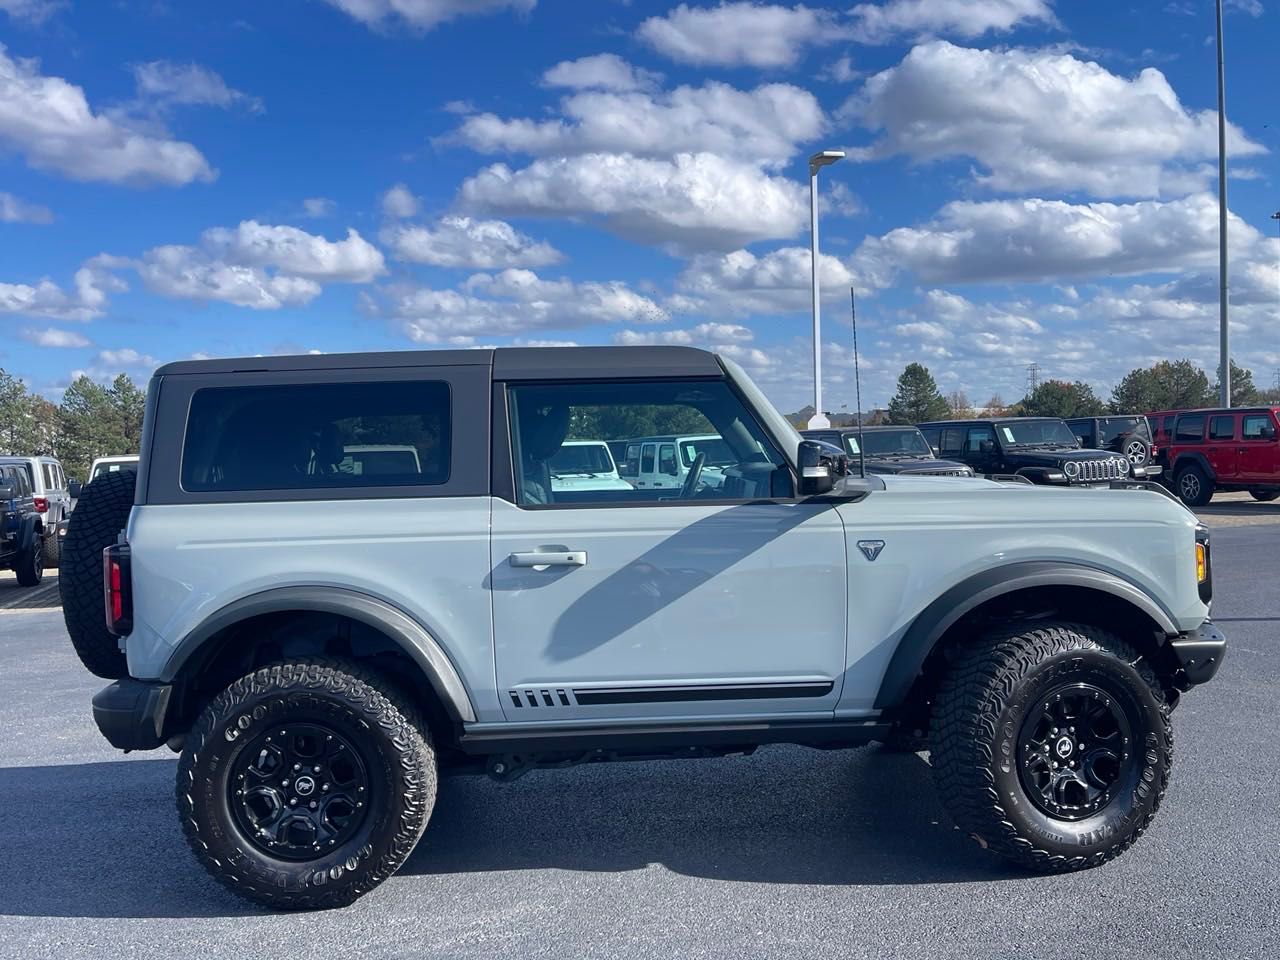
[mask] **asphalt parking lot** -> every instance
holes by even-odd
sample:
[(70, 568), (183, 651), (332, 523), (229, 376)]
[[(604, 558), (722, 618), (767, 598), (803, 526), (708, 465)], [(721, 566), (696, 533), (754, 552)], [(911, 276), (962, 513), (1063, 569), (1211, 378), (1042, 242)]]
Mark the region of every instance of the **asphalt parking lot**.
[(476, 778), (445, 781), (426, 837), (401, 873), (350, 909), (320, 914), (277, 916), (244, 905), (207, 878), (184, 847), (172, 802), (175, 759), (166, 751), (123, 757), (101, 741), (88, 715), (89, 698), (102, 684), (74, 660), (57, 608), (0, 611), (0, 957), (494, 957), (898, 957), (967, 958), (1274, 957), (1280, 940), (1280, 826), (1277, 822), (1276, 690), (1280, 689), (1280, 551), (1276, 550), (1280, 506), (1222, 500), (1203, 511), (1215, 529), (1215, 615), (1233, 644), (1218, 680), (1186, 697), (1176, 714), (1177, 762), (1166, 803), (1149, 834), (1119, 861), (1087, 873), (1054, 878), (1020, 873), (978, 849), (950, 827), (933, 795), (926, 759), (866, 749), (828, 753), (788, 747), (764, 748), (751, 758), (608, 765), (534, 774), (507, 786)]

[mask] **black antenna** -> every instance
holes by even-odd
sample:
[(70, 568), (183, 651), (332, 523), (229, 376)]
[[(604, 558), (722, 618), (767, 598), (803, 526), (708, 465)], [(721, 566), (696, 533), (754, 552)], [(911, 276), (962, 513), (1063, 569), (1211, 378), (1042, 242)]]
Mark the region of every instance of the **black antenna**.
[(852, 285), (850, 289), (851, 305), (851, 322), (853, 333), (853, 348), (855, 375), (855, 382), (858, 429), (859, 461), (860, 475), (865, 479), (865, 447), (863, 431), (863, 415), (861, 407), (860, 386), (856, 324), (856, 309), (855, 290)]

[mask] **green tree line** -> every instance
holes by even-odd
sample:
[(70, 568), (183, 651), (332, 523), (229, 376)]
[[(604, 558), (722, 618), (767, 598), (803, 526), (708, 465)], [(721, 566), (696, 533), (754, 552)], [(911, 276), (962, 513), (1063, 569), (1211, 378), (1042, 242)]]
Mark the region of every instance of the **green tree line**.
[(24, 383), (0, 368), (0, 453), (8, 455), (54, 455), (61, 459), (67, 477), (86, 479), (89, 466), (95, 457), (139, 452), (146, 395), (127, 375), (121, 374), (108, 386), (97, 383), (87, 376), (81, 375), (65, 390), (61, 404), (55, 404), (38, 394), (29, 391)]
[[(1134, 368), (1117, 383), (1108, 399), (1102, 399), (1089, 383), (1081, 381), (1047, 380), (1008, 407), (997, 395), (986, 403), (987, 415), (1034, 416), (1065, 418), (1126, 414), (1143, 414), (1155, 411), (1217, 406), (1220, 385), (1188, 359), (1172, 361), (1160, 361), (1148, 368)], [(905, 425), (938, 420), (971, 418), (975, 410), (962, 390), (943, 396), (928, 368), (918, 363), (909, 363), (898, 378), (896, 391), (888, 406), (888, 422)], [(1280, 389), (1258, 390), (1253, 381), (1252, 372), (1230, 360), (1232, 407), (1264, 403), (1280, 403)]]

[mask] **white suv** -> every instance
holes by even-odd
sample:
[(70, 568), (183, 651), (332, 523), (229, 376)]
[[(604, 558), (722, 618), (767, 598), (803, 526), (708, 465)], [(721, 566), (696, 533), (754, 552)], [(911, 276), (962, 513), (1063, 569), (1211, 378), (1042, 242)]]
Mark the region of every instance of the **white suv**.
[[(116, 681), (93, 697), (94, 718), (107, 740), (124, 751), (168, 746), (181, 752), (176, 795), (180, 821), (197, 859), (240, 896), (283, 909), (346, 905), (390, 876), (412, 852), (433, 809), (440, 770), (512, 780), (529, 771), (611, 760), (739, 755), (776, 741), (829, 749), (882, 741), (914, 749), (926, 730), (938, 792), (964, 835), (1028, 868), (1058, 872), (1094, 866), (1122, 853), (1147, 829), (1163, 797), (1173, 761), (1170, 714), (1179, 697), (1217, 672), (1227, 641), (1208, 619), (1213, 580), (1207, 530), (1161, 487), (1129, 480), (1098, 491), (938, 477), (848, 477), (844, 452), (800, 437), (732, 360), (688, 347), (598, 347), (482, 350), (191, 361), (161, 367), (149, 388), (141, 469), (95, 479), (72, 516), (61, 583), (69, 635), (87, 666)], [(680, 488), (556, 489), (550, 466), (569, 444), (661, 436), (670, 424), (690, 424), (691, 459)], [(339, 466), (361, 445), (414, 448), (384, 471), (344, 471)], [(701, 482), (714, 464), (720, 484)]]
[(42, 561), (45, 568), (58, 566), (60, 561), (60, 539), (57, 532), (59, 524), (70, 515), (73, 506), (70, 485), (59, 460), (52, 456), (0, 456), (0, 464), (20, 464), (26, 467), (32, 482), (32, 493), (35, 499), (36, 509), (43, 517)]

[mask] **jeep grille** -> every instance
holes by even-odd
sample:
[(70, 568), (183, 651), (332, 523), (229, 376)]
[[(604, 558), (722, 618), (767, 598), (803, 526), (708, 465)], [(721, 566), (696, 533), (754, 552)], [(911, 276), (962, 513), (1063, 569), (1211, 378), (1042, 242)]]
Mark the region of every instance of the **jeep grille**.
[(1121, 460), (1113, 458), (1106, 459), (1094, 459), (1086, 460), (1081, 463), (1081, 469), (1077, 479), (1081, 482), (1100, 482), (1123, 479), (1128, 475), (1122, 464)]

